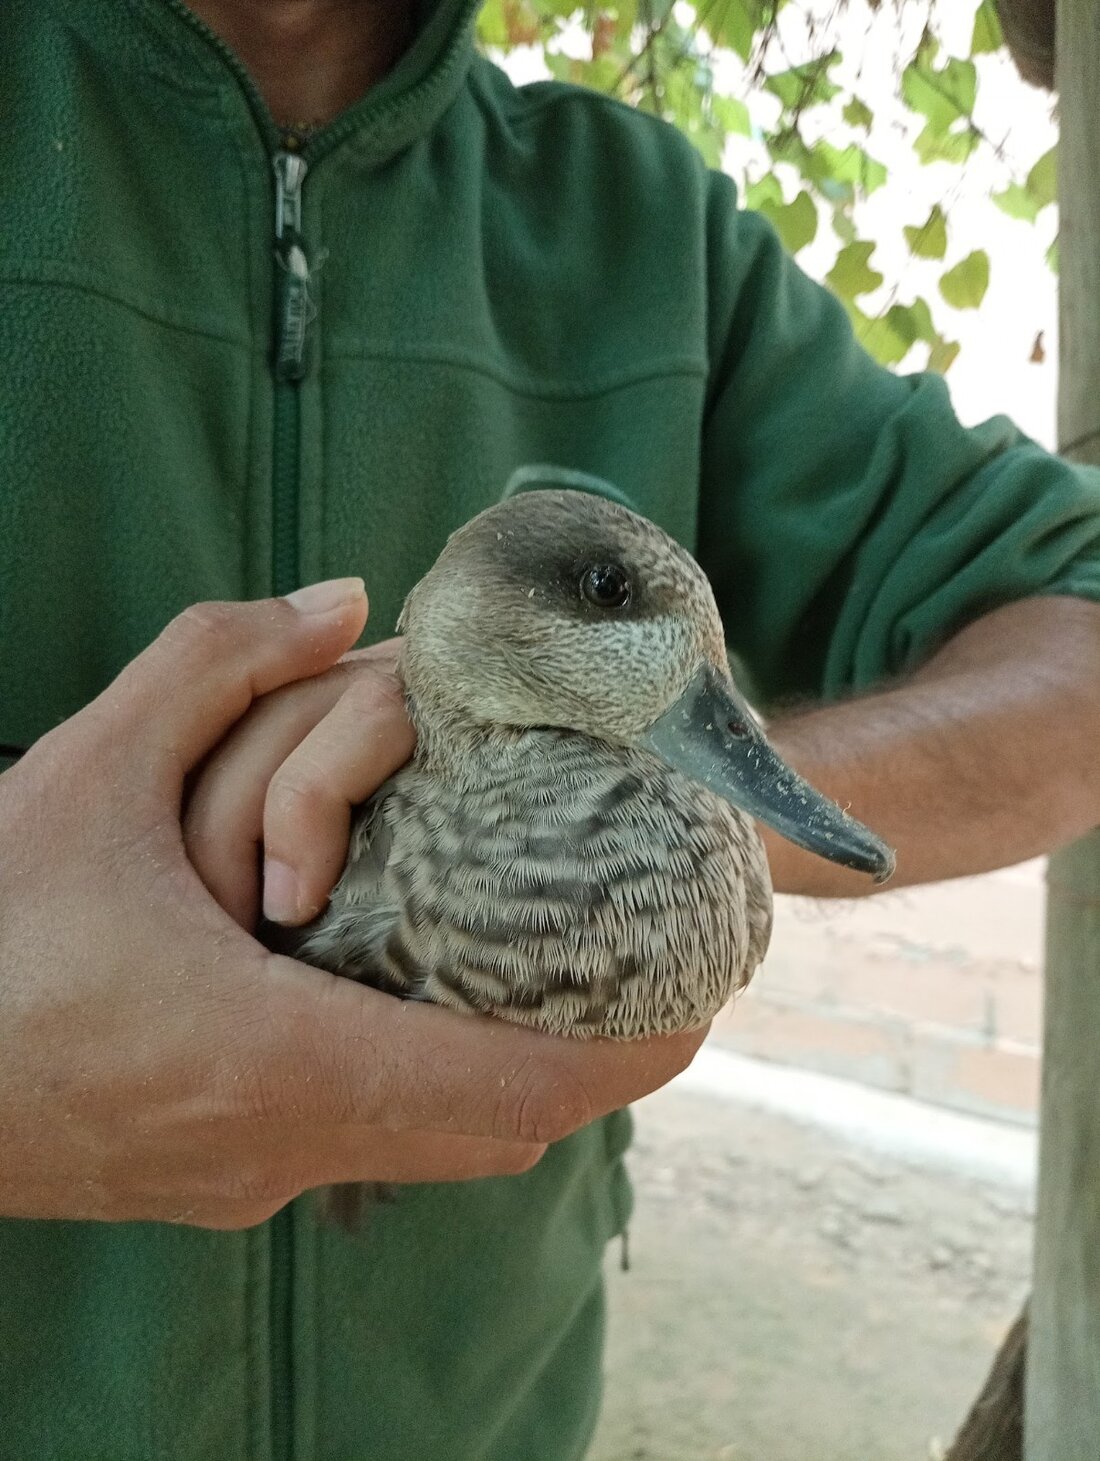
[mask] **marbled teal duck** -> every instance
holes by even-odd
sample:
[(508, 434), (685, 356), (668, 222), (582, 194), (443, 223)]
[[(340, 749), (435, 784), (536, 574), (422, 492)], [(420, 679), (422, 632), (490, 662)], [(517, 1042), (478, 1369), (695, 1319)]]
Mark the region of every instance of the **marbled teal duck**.
[(571, 1035), (631, 1038), (698, 1027), (746, 984), (766, 952), (771, 928), (771, 886), (756, 817), (805, 848), (883, 879), (892, 871), (893, 856), (878, 839), (793, 773), (773, 751), (730, 676), (722, 626), (708, 582), (693, 558), (657, 526), (614, 502), (573, 490), (540, 490), (517, 495), (483, 512), (451, 537), (432, 569), (411, 591), (403, 612), (403, 674), (418, 740), (415, 758), (357, 811), (346, 868), (323, 915), (293, 937), (293, 951), (305, 961), (394, 993)]

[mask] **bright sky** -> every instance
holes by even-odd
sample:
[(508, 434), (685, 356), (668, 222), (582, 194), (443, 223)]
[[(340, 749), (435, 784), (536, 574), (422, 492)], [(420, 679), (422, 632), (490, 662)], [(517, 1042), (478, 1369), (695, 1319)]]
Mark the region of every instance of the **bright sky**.
[[(896, 99), (896, 55), (909, 56), (917, 44), (927, 7), (923, 0), (903, 0), (871, 9), (866, 0), (852, 0), (839, 15), (836, 0), (803, 0), (782, 10), (781, 38), (792, 65), (821, 50), (808, 51), (805, 18), (828, 28), (845, 59), (830, 74), (846, 88), (852, 84), (876, 115), (866, 149), (890, 170), (890, 182), (858, 207), (861, 236), (881, 240), (871, 263), (887, 276), (882, 290), (859, 301), (872, 316), (888, 299), (890, 284), (898, 285), (902, 303), (918, 293), (929, 301), (941, 330), (964, 347), (946, 377), (959, 415), (969, 424), (1003, 412), (1047, 447), (1054, 445), (1057, 344), (1057, 282), (1044, 257), (1057, 229), (1056, 209), (1048, 207), (1034, 225), (1008, 218), (989, 199), (990, 192), (1021, 176), (1057, 140), (1050, 96), (1024, 85), (1006, 57), (979, 57), (978, 126), (1001, 147), (1002, 160), (983, 146), (962, 169), (944, 164), (922, 165), (911, 147), (919, 127)], [(976, 248), (986, 248), (992, 261), (990, 286), (979, 310), (955, 311), (944, 304), (936, 289), (939, 274)], [(913, 259), (905, 246), (900, 224), (922, 224), (937, 201), (948, 217), (948, 253), (942, 263)], [(967, 55), (975, 3), (940, 2), (936, 24), (949, 53)], [(771, 97), (750, 96), (742, 63), (733, 55), (720, 59), (718, 89), (748, 100), (755, 119), (770, 120)], [(749, 138), (732, 138), (724, 163), (736, 180), (759, 177), (770, 167), (764, 148)], [(802, 266), (819, 279), (830, 269), (839, 243), (824, 217), (815, 242), (798, 257)], [(855, 136), (831, 106), (806, 113), (807, 133), (843, 145)], [(538, 52), (527, 48), (508, 57), (507, 70), (519, 82), (547, 75)], [(793, 171), (780, 168), (788, 199), (798, 190)], [(578, 28), (575, 54), (587, 54), (588, 39)], [(1031, 359), (1040, 331), (1046, 361)], [(917, 352), (900, 369), (919, 368)]]

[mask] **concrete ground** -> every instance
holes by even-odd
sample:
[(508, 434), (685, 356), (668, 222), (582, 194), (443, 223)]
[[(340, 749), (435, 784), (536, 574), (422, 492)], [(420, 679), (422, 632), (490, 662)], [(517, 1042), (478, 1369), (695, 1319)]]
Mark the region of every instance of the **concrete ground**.
[[(803, 1121), (701, 1092), (680, 1083), (640, 1104), (633, 1166), (638, 1198), (630, 1235), (631, 1271), (621, 1273), (617, 1247), (609, 1253), (610, 1327), (605, 1408), (589, 1461), (936, 1461), (955, 1432), (1028, 1285), (1033, 1198), (1019, 1163), (974, 1165), (985, 1177), (966, 1176), (966, 1151), (982, 1154), (982, 1128), (967, 1119), (938, 1112), (932, 1121), (962, 1123), (963, 1140), (948, 1164), (916, 1165)], [(1008, 1129), (1010, 1141), (1031, 1142), (1030, 1134)], [(925, 1108), (909, 1103), (919, 1125)]]

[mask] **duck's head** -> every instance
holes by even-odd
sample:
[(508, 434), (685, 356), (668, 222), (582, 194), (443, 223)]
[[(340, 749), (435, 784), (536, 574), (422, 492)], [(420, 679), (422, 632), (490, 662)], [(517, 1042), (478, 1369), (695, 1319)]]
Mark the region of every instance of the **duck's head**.
[(723, 628), (709, 583), (694, 559), (660, 528), (620, 505), (582, 491), (543, 490), (522, 493), (483, 512), (451, 536), (432, 569), (413, 589), (403, 611), (405, 678), (422, 734), (445, 739), (465, 728), (561, 727), (612, 743), (641, 746), (810, 851), (885, 879), (893, 869), (893, 855), (878, 838), (803, 781), (773, 751), (729, 673)]

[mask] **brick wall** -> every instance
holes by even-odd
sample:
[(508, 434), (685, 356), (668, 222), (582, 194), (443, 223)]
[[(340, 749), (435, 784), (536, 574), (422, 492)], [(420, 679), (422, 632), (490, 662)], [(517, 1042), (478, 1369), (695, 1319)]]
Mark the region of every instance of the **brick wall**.
[(1033, 1125), (1037, 1116), (1041, 1038), (1042, 865), (1032, 863), (994, 874), (842, 904), (777, 898), (775, 934), (769, 956), (747, 993), (715, 1023), (714, 1039), (743, 1053), (834, 1074), (967, 1112)]

